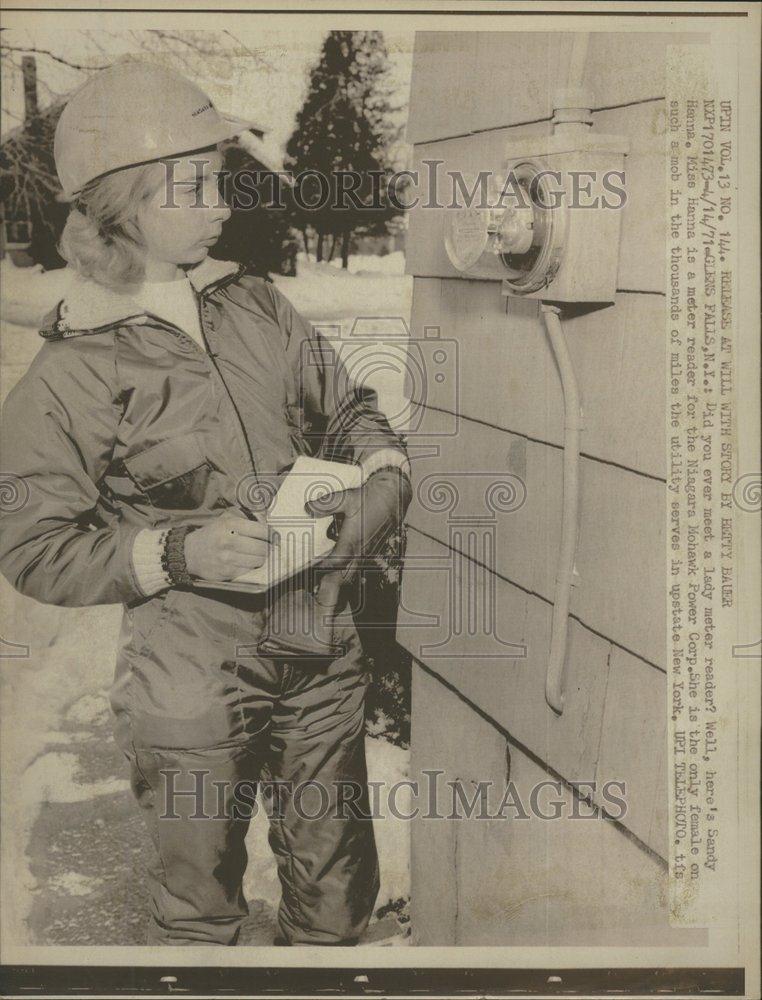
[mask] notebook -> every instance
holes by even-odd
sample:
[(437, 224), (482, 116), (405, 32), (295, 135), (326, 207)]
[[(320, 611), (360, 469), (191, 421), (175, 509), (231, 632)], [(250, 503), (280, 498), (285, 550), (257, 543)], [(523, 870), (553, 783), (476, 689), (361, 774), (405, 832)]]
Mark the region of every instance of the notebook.
[(333, 521), (333, 513), (316, 518), (305, 513), (304, 506), (306, 502), (361, 486), (364, 478), (360, 466), (300, 456), (284, 478), (267, 512), (267, 522), (279, 535), (281, 544), (271, 545), (268, 559), (264, 564), (229, 581), (200, 580), (194, 582), (195, 587), (244, 591), (259, 593), (294, 575), (328, 554), (335, 544), (328, 533)]

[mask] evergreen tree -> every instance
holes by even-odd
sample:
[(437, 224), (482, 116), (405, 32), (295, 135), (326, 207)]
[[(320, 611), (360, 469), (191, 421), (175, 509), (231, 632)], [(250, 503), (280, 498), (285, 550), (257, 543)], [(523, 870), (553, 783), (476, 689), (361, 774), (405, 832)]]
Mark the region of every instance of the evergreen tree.
[(297, 187), (303, 204), (292, 204), (292, 220), (302, 233), (306, 248), (309, 229), (316, 234), (316, 257), (321, 261), (326, 255), (326, 239), (332, 238), (330, 257), (338, 241), (341, 248), (342, 267), (347, 267), (352, 235), (356, 233), (378, 234), (387, 232), (388, 222), (400, 213), (389, 204), (386, 193), (388, 180), (393, 171), (387, 150), (399, 131), (391, 119), (391, 89), (387, 81), (389, 62), (382, 32), (334, 31), (325, 38), (318, 63), (311, 71), (307, 98), (297, 117), (296, 127), (286, 147), (286, 165), (296, 177), (303, 176)]
[(261, 169), (261, 164), (254, 158), (234, 139), (223, 144), (224, 166), (233, 178), (240, 172), (247, 172), (252, 176), (259, 174), (260, 179), (255, 189), (247, 188), (247, 195), (256, 196), (255, 208), (246, 204), (239, 206), (231, 184), (227, 193), (223, 185), (223, 196), (227, 194), (231, 209), (231, 217), (223, 224), (220, 238), (209, 254), (219, 260), (230, 260), (245, 264), (250, 272), (265, 276), (271, 273), (294, 275), (297, 242), (291, 230), (288, 218), (282, 208), (273, 207), (273, 202), (284, 204), (285, 198), (279, 193), (277, 180)]

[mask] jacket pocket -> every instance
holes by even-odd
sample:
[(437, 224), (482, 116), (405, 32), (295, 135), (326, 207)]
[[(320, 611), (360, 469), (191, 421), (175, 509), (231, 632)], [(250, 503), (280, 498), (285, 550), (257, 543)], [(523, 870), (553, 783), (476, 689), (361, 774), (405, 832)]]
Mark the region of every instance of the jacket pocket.
[(135, 653), (141, 657), (146, 656), (151, 649), (154, 641), (171, 615), (173, 607), (179, 592), (175, 589), (171, 589), (126, 609), (127, 618), (130, 624), (130, 643)]
[(191, 433), (167, 439), (124, 460), (124, 467), (132, 480), (156, 508), (175, 510), (198, 508), (203, 504), (212, 467), (201, 448), (195, 435)]

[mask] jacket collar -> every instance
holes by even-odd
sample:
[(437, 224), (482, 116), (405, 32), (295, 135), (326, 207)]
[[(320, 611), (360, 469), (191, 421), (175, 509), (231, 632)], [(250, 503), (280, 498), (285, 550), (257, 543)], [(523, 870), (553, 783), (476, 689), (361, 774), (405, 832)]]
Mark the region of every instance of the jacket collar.
[[(149, 322), (149, 316), (140, 301), (132, 295), (112, 290), (92, 280), (74, 273), (65, 296), (45, 318), (40, 334), (47, 339), (62, 339), (83, 334), (100, 332), (128, 321), (134, 325)], [(192, 285), (200, 295), (234, 277), (238, 277), (245, 268), (233, 262), (215, 260), (207, 257), (198, 265), (187, 272)]]

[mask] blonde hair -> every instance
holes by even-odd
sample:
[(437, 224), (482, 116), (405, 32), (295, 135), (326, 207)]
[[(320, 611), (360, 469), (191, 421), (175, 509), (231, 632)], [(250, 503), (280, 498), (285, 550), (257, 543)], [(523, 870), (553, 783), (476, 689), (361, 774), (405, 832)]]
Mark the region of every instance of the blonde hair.
[(160, 160), (122, 169), (95, 179), (87, 184), (77, 198), (68, 216), (59, 245), (60, 254), (78, 273), (112, 289), (119, 290), (130, 284), (139, 283), (144, 277), (144, 247), (136, 219), (138, 209), (157, 189), (162, 179), (164, 166)]

